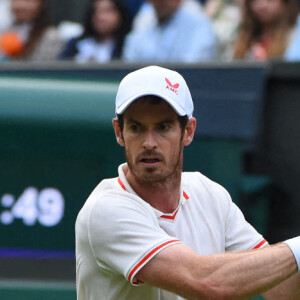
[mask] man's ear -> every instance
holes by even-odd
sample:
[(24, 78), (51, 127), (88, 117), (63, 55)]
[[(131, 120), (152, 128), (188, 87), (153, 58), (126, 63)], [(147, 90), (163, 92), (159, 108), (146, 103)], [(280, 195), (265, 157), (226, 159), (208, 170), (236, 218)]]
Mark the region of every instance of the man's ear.
[(121, 129), (118, 121), (117, 118), (113, 118), (112, 121), (113, 126), (114, 128), (116, 139), (119, 145), (123, 146), (125, 145)]
[(193, 140), (194, 134), (196, 127), (196, 119), (193, 117), (191, 117), (188, 121), (188, 122), (184, 131), (183, 141), (183, 145), (186, 146), (188, 146)]

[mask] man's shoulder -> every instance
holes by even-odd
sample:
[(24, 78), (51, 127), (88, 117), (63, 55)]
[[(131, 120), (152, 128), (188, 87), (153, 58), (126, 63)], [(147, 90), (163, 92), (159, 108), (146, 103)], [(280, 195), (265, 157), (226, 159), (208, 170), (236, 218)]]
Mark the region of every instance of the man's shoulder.
[(212, 180), (207, 177), (199, 172), (184, 172), (182, 177), (183, 189), (187, 194), (192, 201), (187, 202), (194, 207), (200, 207), (205, 210), (207, 214), (218, 215), (224, 221), (224, 216), (228, 216), (232, 202), (231, 198), (227, 190), (223, 186)]
[(196, 172), (184, 172), (182, 173), (182, 177), (183, 185), (188, 188), (188, 189), (197, 191), (201, 190), (202, 191), (209, 190), (214, 192), (217, 194), (227, 194), (226, 190), (223, 186), (209, 178), (200, 172), (198, 171), (194, 171)]
[(97, 217), (108, 215), (112, 216), (117, 214), (121, 214), (127, 211), (132, 211), (139, 210), (144, 212), (150, 209), (146, 206), (149, 205), (143, 201), (136, 195), (132, 193), (127, 192), (120, 186), (118, 182), (118, 178), (113, 178), (111, 179), (105, 179), (100, 182), (93, 191), (88, 198), (82, 208), (80, 213), (88, 217), (92, 211), (95, 212)]
[(218, 184), (200, 172), (198, 171), (184, 171), (186, 172), (182, 172), (183, 180), (184, 180), (188, 183), (199, 182), (197, 183), (201, 182), (204, 184), (216, 185)]
[(88, 200), (102, 194), (104, 194), (107, 192), (113, 193), (113, 192), (117, 190), (115, 182), (116, 182), (117, 178), (111, 178), (109, 179), (103, 179), (95, 188), (90, 195), (88, 199)]
[(95, 188), (89, 196), (87, 200), (86, 199), (86, 203), (91, 203), (98, 202), (101, 206), (101, 203), (105, 203), (106, 206), (114, 202), (108, 200), (113, 199), (123, 198), (124, 196), (125, 198), (130, 197), (130, 193), (125, 193), (120, 187), (117, 182), (118, 178), (111, 178), (109, 179), (103, 179)]
[(95, 204), (97, 202), (102, 199), (105, 194), (113, 194), (115, 189), (115, 185), (114, 183), (116, 179), (112, 178), (113, 179), (105, 179), (100, 182), (94, 189), (88, 197), (82, 207), (79, 213), (80, 216), (84, 216), (88, 214), (88, 213)]

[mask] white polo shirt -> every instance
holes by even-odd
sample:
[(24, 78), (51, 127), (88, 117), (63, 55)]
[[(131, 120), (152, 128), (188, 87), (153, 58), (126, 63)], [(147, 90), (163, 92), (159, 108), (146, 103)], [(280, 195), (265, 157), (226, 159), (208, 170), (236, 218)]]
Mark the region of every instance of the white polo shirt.
[(77, 300), (182, 300), (183, 298), (169, 292), (138, 282), (135, 278), (136, 273), (159, 252), (168, 247), (177, 243), (184, 243), (200, 255), (208, 255), (220, 253), (227, 251), (237, 251), (263, 247), (267, 244), (263, 237), (245, 220), (242, 213), (233, 202), (225, 189), (198, 172), (183, 172), (181, 183), (181, 198), (177, 208), (172, 214), (165, 214), (157, 210), (141, 199), (132, 189), (128, 183), (123, 171), (124, 164), (119, 167), (119, 177), (102, 181), (95, 189), (85, 203), (76, 220), (76, 264), (77, 286)]

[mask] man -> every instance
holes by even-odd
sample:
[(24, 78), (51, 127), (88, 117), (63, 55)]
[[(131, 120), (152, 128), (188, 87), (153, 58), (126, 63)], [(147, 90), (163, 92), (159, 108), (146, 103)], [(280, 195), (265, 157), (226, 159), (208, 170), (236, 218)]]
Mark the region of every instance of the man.
[(196, 126), (196, 120), (193, 116), (193, 102), (185, 80), (176, 72), (160, 67), (150, 66), (131, 73), (124, 78), (120, 84), (116, 99), (116, 118), (112, 121), (118, 143), (125, 148), (126, 162), (119, 167), (119, 177), (102, 181), (91, 194), (78, 216), (76, 223), (76, 251), (78, 300), (159, 300), (204, 299), (244, 299), (264, 292), (266, 299), (300, 299), (300, 278), (298, 273), (300, 268), (300, 237), (270, 247), (264, 239), (245, 220), (241, 212), (231, 200), (225, 189), (198, 172), (182, 172), (183, 158), (183, 148), (192, 142)]
[[(138, 12), (135, 16), (132, 24), (133, 30), (140, 30), (152, 26), (157, 22), (156, 13), (153, 6), (149, 1), (145, 1), (141, 6), (138, 11)], [(202, 4), (197, 0), (182, 0), (181, 6), (181, 10), (183, 8), (191, 13), (199, 14), (203, 14)]]
[(185, 0), (151, 0), (150, 2), (155, 10), (156, 16), (156, 20), (152, 23), (145, 25), (146, 28), (133, 30), (126, 39), (123, 51), (123, 59), (129, 61), (152, 61), (175, 62), (193, 62), (206, 61), (214, 59), (216, 55), (216, 41), (210, 20), (204, 14), (191, 12), (183, 2)]

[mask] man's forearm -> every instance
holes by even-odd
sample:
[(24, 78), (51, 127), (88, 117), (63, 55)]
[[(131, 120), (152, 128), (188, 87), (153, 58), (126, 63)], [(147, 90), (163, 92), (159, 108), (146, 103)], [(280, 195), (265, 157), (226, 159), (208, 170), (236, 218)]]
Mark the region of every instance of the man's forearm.
[(236, 253), (236, 252), (207, 256), (199, 256), (189, 248), (180, 244), (171, 246), (162, 251), (142, 268), (137, 275), (137, 279), (144, 282), (170, 291), (188, 299), (247, 299), (253, 296), (261, 294), (269, 290), (293, 275), (297, 272), (298, 268), (293, 253), (286, 244), (282, 243), (259, 250), (254, 250)]
[(300, 274), (296, 274), (291, 277), (265, 293), (263, 295), (266, 300), (299, 300), (300, 298)]
[[(260, 294), (274, 287), (296, 273), (298, 269), (292, 252), (288, 246), (282, 243), (263, 249), (240, 253), (227, 253), (218, 258), (221, 264), (209, 276), (208, 281), (216, 283), (228, 288), (225, 292), (230, 298), (239, 299), (243, 299)], [(221, 261), (224, 259), (223, 264)]]

